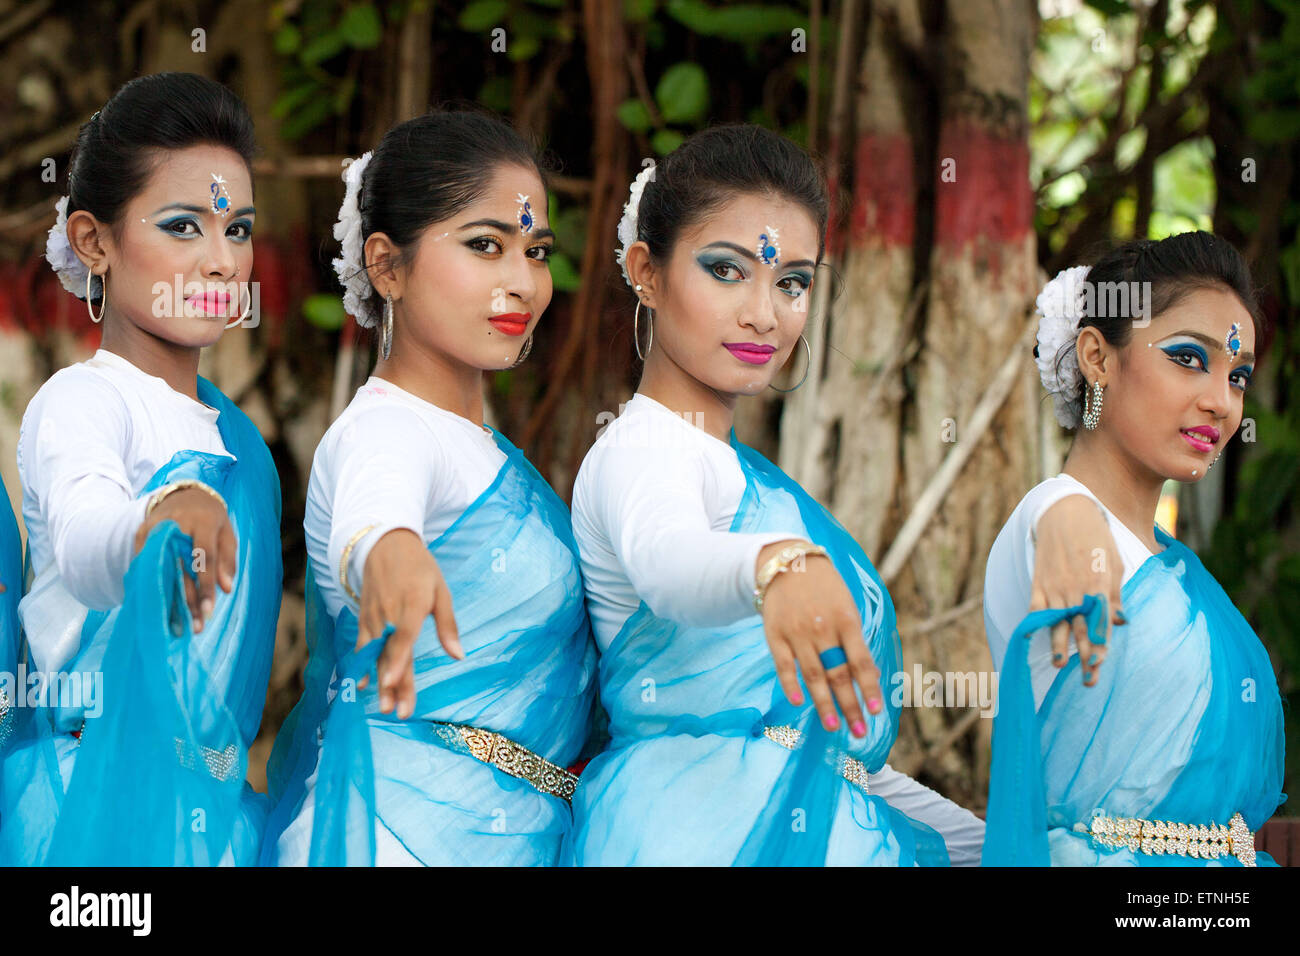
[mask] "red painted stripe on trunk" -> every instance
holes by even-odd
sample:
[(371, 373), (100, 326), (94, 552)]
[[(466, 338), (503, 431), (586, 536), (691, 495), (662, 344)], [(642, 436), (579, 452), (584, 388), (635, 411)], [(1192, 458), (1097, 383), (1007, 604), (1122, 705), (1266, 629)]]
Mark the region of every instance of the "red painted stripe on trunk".
[(857, 139), (854, 161), (854, 192), (849, 223), (849, 240), (854, 246), (870, 242), (911, 247), (915, 233), (915, 179), (912, 143), (908, 136), (895, 134), (884, 135), (865, 133)]
[[(1031, 230), (1034, 198), (1029, 179), (1029, 156), (1027, 140), (993, 133), (970, 118), (963, 117), (942, 123), (935, 171), (936, 207), (935, 241), (944, 246), (959, 246), (977, 238), (1003, 242), (1017, 241)], [(943, 182), (945, 159), (954, 159), (955, 181)]]

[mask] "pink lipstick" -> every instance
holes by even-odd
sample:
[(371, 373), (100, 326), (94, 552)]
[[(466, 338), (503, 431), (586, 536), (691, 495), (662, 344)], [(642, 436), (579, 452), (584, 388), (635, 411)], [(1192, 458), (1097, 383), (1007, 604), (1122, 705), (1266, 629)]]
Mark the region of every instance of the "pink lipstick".
[(1179, 432), (1189, 444), (1198, 451), (1203, 452), (1211, 451), (1221, 436), (1219, 430), (1211, 426), (1197, 426), (1190, 429), (1183, 429)]
[(749, 364), (756, 365), (764, 364), (770, 360), (772, 355), (776, 350), (774, 346), (751, 343), (723, 343), (725, 348), (737, 358)]

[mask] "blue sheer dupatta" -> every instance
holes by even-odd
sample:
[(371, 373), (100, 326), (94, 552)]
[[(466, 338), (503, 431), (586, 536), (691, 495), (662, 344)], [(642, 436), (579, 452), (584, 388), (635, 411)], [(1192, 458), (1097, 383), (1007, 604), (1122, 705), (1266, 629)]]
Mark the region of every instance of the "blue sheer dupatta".
[[(1060, 672), (1036, 714), (1026, 658), (1033, 633), (1081, 611), (1096, 641), (1108, 613), (1104, 600), (1092, 595), (1078, 608), (1034, 612), (1022, 622), (1011, 639), (1001, 674), (983, 865), (1239, 865), (1236, 857), (1222, 856), (1209, 860), (1152, 851), (1152, 845), (1113, 849), (1098, 844), (1089, 834), (1093, 814), (1198, 825), (1225, 824), (1238, 812), (1251, 830), (1257, 830), (1283, 800), (1284, 735), (1281, 698), (1266, 650), (1231, 601), (1189, 548), (1157, 529), (1164, 550), (1148, 559), (1123, 587), (1127, 625), (1116, 628), (1094, 687), (1082, 687), (1077, 655)], [(1256, 854), (1259, 866), (1273, 863), (1266, 853)]]
[[(755, 614), (723, 627), (688, 627), (657, 616), (642, 602), (601, 657), (601, 700), (610, 717), (611, 745), (585, 768), (574, 801), (576, 827), (570, 855), (578, 865), (879, 865), (948, 864), (947, 852), (939, 835), (846, 780), (841, 773), (847, 756), (876, 771), (883, 765), (898, 732), (899, 707), (886, 693), (882, 712), (868, 719), (868, 733), (863, 741), (823, 729), (811, 705), (791, 706), (780, 689), (760, 616)], [(746, 478), (746, 488), (730, 531), (744, 533), (792, 529), (826, 548), (853, 597), (863, 623), (863, 634), (886, 687), (902, 665), (894, 609), (884, 585), (862, 549), (836, 519), (766, 458), (737, 441), (733, 430), (730, 439)], [(795, 728), (801, 735), (797, 747), (787, 750), (766, 735), (776, 727)]]
[[(377, 834), (398, 849), (405, 862), (436, 864), (555, 864), (572, 819), (566, 802), (453, 748), (438, 727), (445, 722), (495, 731), (563, 768), (576, 758), (586, 738), (594, 689), (595, 656), (568, 510), (523, 455), (501, 433), (492, 433), (506, 460), (492, 483), (430, 547), (449, 586), (465, 660), (455, 661), (440, 646), (432, 617), (427, 618), (415, 646), (416, 709), (406, 722), (378, 711), (377, 680), (358, 691), (359, 677), (373, 670), (383, 639), (355, 652), (358, 619), (349, 607), (331, 620), (313, 581), (309, 586), (308, 615), (309, 658), (303, 696), (279, 734), (268, 771), (275, 803), (263, 856), (263, 864), (374, 865), (379, 859)], [(310, 827), (304, 815), (310, 799)]]
[[(256, 862), (267, 803), (246, 784), (247, 752), (260, 723), (273, 650), (282, 581), (279, 480), (266, 445), (250, 420), (209, 382), (199, 378), (198, 397), (220, 411), (217, 423), (224, 445), (234, 458), (193, 451), (179, 451), (148, 483), (140, 495), (182, 478), (198, 478), (223, 496), (237, 539), (237, 574), (231, 595), (217, 589), (213, 611), (201, 632), (194, 634), (185, 602), (183, 576), (196, 574), (192, 543), (172, 521), (157, 525), (127, 571), (124, 604), (107, 612), (84, 609), (78, 651), (61, 671), (99, 682), (98, 700), (49, 699), (46, 706), (28, 709), (6, 759), (0, 791), (0, 853), (5, 862), (60, 865), (203, 865)], [(39, 605), (58, 590), (33, 588), (30, 620), (46, 621)], [(66, 731), (83, 721), (79, 743)]]

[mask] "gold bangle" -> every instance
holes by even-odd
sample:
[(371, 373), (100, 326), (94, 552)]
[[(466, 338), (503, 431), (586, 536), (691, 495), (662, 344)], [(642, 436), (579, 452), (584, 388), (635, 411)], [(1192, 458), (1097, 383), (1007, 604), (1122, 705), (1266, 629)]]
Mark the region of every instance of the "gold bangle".
[(344, 548), (342, 552), (339, 569), (339, 576), (343, 589), (350, 598), (360, 605), (360, 598), (350, 585), (347, 574), (349, 561), (353, 549), (360, 540), (378, 525), (372, 524), (361, 529), (353, 535)]
[(205, 492), (221, 503), (224, 508), (228, 507), (221, 495), (212, 488), (200, 481), (193, 479), (183, 479), (163, 486), (154, 491), (148, 500), (145, 513), (145, 519), (149, 517), (151, 513), (166, 497), (175, 492), (189, 488), (196, 488)]
[(757, 611), (761, 615), (766, 591), (777, 575), (788, 571), (794, 562), (810, 555), (830, 556), (824, 547), (808, 542), (800, 542), (783, 548), (765, 563), (758, 573), (754, 590), (754, 604)]

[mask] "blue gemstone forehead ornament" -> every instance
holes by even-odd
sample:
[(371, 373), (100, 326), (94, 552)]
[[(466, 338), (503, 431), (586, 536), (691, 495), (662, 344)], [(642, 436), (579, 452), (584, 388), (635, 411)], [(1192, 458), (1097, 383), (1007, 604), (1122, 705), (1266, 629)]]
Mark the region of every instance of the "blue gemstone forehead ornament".
[(770, 226), (765, 226), (765, 232), (761, 233), (758, 239), (756, 254), (760, 261), (774, 269), (780, 261), (780, 248), (778, 240), (778, 231)]
[(519, 205), (518, 218), (521, 233), (526, 234), (531, 232), (534, 225), (534, 221), (531, 211), (531, 206), (529, 202), (529, 196), (522, 194), (517, 194), (517, 204)]
[(212, 173), (213, 181), (210, 185), (210, 204), (213, 213), (223, 217), (227, 216), (233, 211), (233, 207), (230, 196), (226, 187), (226, 182), (222, 176), (216, 173)]
[(1240, 351), (1241, 347), (1240, 335), (1241, 327), (1239, 323), (1234, 322), (1231, 325), (1225, 340), (1225, 349), (1230, 359), (1235, 359)]

